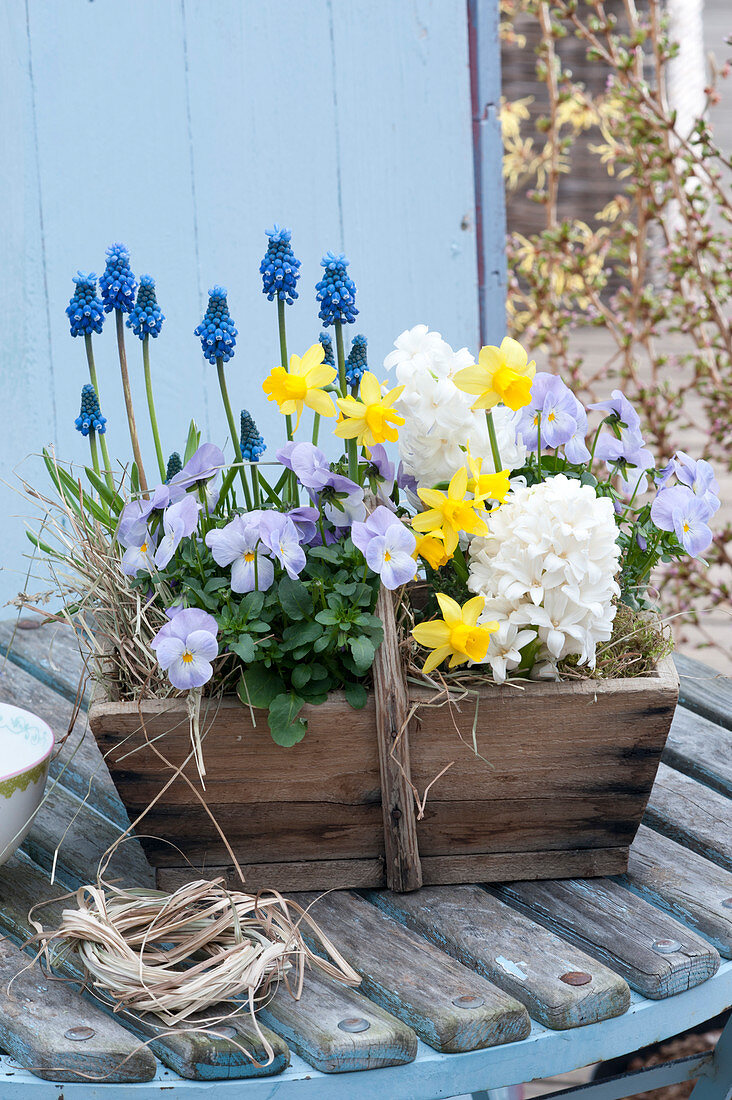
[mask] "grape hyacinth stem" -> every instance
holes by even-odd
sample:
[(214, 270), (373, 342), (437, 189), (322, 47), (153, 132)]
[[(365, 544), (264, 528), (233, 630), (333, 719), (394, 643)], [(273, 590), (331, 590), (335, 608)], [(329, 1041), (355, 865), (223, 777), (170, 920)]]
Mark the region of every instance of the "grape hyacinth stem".
[[(85, 345), (91, 384), (94, 388), (99, 399), (99, 393), (92, 342), (91, 334), (86, 333), (85, 336)], [(112, 471), (110, 458), (108, 452), (105, 435), (102, 433), (100, 441), (104, 466), (104, 474), (107, 484), (111, 491), (115, 492), (115, 485)]]
[(88, 437), (89, 441), (92, 463), (94, 470), (98, 477), (101, 476), (96, 436), (94, 429), (90, 429)]
[(115, 308), (117, 342), (125, 403), (134, 460), (137, 468), (139, 483), (142, 494), (146, 496), (148, 492), (148, 488), (144, 471), (140, 446), (135, 421), (126, 355), (124, 336), (124, 316), (121, 309)]
[(252, 507), (251, 497), (243, 464), (243, 459), (225, 378), (224, 363), (222, 357), (216, 357), (217, 371), (222, 400), (226, 414), (236, 460), (239, 465), (239, 471), (247, 507), (250, 511)]
[[(348, 390), (344, 346), (342, 327), (342, 322), (335, 320), (334, 324), (339, 384), (341, 397), (348, 397)], [(346, 450), (348, 461), (348, 476), (353, 482), (358, 482), (358, 462), (357, 443), (355, 438), (346, 440)]]
[(148, 407), (151, 425), (155, 446), (161, 481), (164, 482), (166, 478), (166, 467), (160, 440), (153, 395), (149, 356), (149, 335), (146, 335), (142, 341), (142, 349), (144, 373)]
[[(279, 340), (280, 344), (281, 364), (285, 371), (289, 373), (289, 365), (287, 347), (285, 319), (285, 301), (277, 296), (277, 309)], [(298, 499), (294, 474), (289, 470), (286, 482), (286, 488), (287, 498), (291, 503), (296, 504)], [(287, 442), (293, 439), (292, 419), (290, 415), (285, 415)]]

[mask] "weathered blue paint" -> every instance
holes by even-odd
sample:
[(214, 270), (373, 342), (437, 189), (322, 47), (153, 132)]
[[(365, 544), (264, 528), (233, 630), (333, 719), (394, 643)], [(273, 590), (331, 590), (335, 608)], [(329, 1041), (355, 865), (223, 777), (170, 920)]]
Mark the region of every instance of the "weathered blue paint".
[[(88, 460), (85, 442), (73, 429), (81, 384), (87, 380), (83, 341), (70, 339), (65, 312), (76, 268), (102, 270), (105, 245), (120, 238), (130, 246), (134, 272), (154, 274), (167, 325), (150, 352), (165, 451), (183, 448), (186, 416), (195, 415), (207, 436), (222, 444), (226, 435), (212, 368), (203, 361), (192, 331), (204, 309), (206, 289), (216, 281), (226, 284), (241, 337), (229, 374), (233, 402), (250, 407), (266, 438), (279, 439), (279, 416), (259, 392), (259, 383), (277, 359), (275, 307), (261, 295), (258, 264), (266, 244), (264, 231), (275, 219), (293, 226), (295, 253), (302, 259), (301, 299), (287, 311), (291, 348), (302, 351), (320, 332), (314, 298), (321, 254), (330, 247), (350, 255), (361, 313), (352, 329), (369, 337), (370, 362), (378, 368), (395, 335), (424, 320), (457, 346), (477, 346), (479, 328), (468, 34), (465, 0), (374, 1), (370, 4), (244, 0), (128, 0), (123, 6), (112, 0), (18, 0), (0, 12), (0, 78), (4, 107), (0, 136), (0, 195), (6, 226), (0, 287), (0, 400), (6, 413), (0, 445), (0, 480), (11, 479), (14, 466), (49, 442), (66, 458)], [(111, 324), (95, 342), (110, 451), (126, 455), (122, 397)], [(20, 519), (4, 526), (1, 601), (26, 586), (21, 552), (29, 549)], [(146, 460), (154, 467), (152, 443), (146, 422), (139, 341), (130, 338), (128, 353)], [(482, 184), (499, 193), (500, 156), (492, 163), (483, 145)], [(5, 485), (0, 487), (0, 509), (5, 516), (27, 510)], [(484, 288), (484, 305), (500, 314), (501, 281)], [(496, 0), (482, 0), (488, 36), (494, 33)], [(46, 484), (39, 461), (27, 460), (21, 471)], [(501, 235), (494, 204), (490, 222), (497, 240)], [(480, 38), (481, 57), (496, 53)]]
[[(348, 1100), (372, 1100), (379, 1095), (395, 1100), (434, 1100), (479, 1091), (489, 1084), (492, 1091), (530, 1079), (562, 1074), (598, 1060), (606, 1060), (665, 1039), (710, 1018), (732, 1005), (732, 962), (726, 962), (709, 982), (664, 1001), (650, 1001), (636, 995), (628, 1014), (579, 1029), (570, 1036), (535, 1025), (529, 1038), (521, 1042), (457, 1055), (442, 1055), (419, 1042), (416, 1060), (408, 1065), (347, 1074)], [(290, 1067), (277, 1077), (242, 1081), (202, 1083), (182, 1080), (162, 1069), (153, 1083), (127, 1086), (63, 1085), (64, 1100), (154, 1100), (198, 1097), (202, 1100), (303, 1100), (311, 1096), (321, 1100), (343, 1100), (344, 1077), (322, 1074), (293, 1054)], [(0, 1095), (6, 1100), (58, 1100), (60, 1089), (54, 1092), (47, 1084), (16, 1070), (12, 1078), (4, 1075), (13, 1069), (0, 1057)], [(697, 1100), (726, 1100), (724, 1089), (732, 1080), (729, 1035), (725, 1034), (724, 1043), (719, 1047), (721, 1071), (707, 1080), (718, 1087), (701, 1095)], [(636, 1079), (628, 1087), (635, 1092), (641, 1087)]]
[(503, 151), (500, 118), (501, 80), (500, 47), (498, 30), (499, 14), (498, 5), (486, 0), (468, 0), (475, 181), (478, 273), (481, 325), (481, 344), (499, 344), (505, 333), (505, 291), (507, 279), (505, 244), (506, 225), (505, 196), (502, 173)]

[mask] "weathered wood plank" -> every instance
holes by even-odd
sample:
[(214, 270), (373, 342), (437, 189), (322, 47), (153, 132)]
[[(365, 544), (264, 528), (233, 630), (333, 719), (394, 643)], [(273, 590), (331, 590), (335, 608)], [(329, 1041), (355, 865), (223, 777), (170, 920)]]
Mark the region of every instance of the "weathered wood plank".
[(643, 820), (648, 826), (693, 850), (728, 870), (732, 870), (732, 820), (730, 799), (662, 763)]
[(67, 734), (74, 715), (74, 706), (68, 699), (11, 661), (0, 658), (0, 695), (3, 701), (30, 710), (47, 722), (54, 732), (57, 744), (66, 736), (66, 741), (52, 760), (49, 771), (50, 779), (59, 778), (61, 783), (83, 800), (88, 797), (94, 808), (125, 829), (129, 824), (129, 820), (87, 723), (86, 715), (82, 710), (78, 715), (72, 732)]
[[(57, 1082), (100, 1081), (106, 1084), (152, 1080), (156, 1071), (156, 1062), (152, 1053), (137, 1041), (118, 1023), (63, 984), (50, 979), (37, 967), (28, 970), (30, 959), (7, 940), (0, 940), (0, 1046), (38, 1077)], [(77, 1041), (69, 1033), (78, 1028), (88, 1028), (92, 1034)], [(8, 992), (8, 982), (14, 983)]]
[[(325, 888), (354, 889), (382, 886), (385, 881), (383, 859), (311, 860), (303, 862), (286, 861), (279, 863), (239, 864), (245, 877), (245, 886), (248, 891), (276, 888), (282, 891), (296, 891), (322, 889), (322, 882), (329, 882), (330, 886)], [(194, 873), (190, 866), (157, 868), (156, 877), (158, 888), (172, 891), (189, 881)], [(243, 885), (232, 864), (219, 866), (196, 867), (195, 877), (219, 878), (224, 877), (230, 887), (237, 888)]]
[(719, 967), (720, 959), (715, 949), (695, 933), (641, 898), (608, 879), (587, 880), (575, 879), (544, 883), (512, 883), (496, 889), (496, 894), (527, 915), (607, 964), (624, 978), (631, 987), (650, 999), (661, 999), (690, 988), (710, 978)]
[(728, 797), (732, 797), (732, 731), (684, 708), (679, 707), (676, 712), (662, 760), (671, 767), (691, 776)]
[(697, 931), (712, 943), (722, 956), (732, 959), (732, 873), (721, 868), (688, 849), (642, 825), (631, 848), (628, 872), (617, 879), (620, 883)]
[[(262, 1028), (274, 1050), (274, 1062), (268, 1067), (259, 1068), (227, 1039), (197, 1034), (182, 1027), (167, 1028), (150, 1016), (123, 1012), (115, 1014), (115, 1018), (134, 1034), (146, 1040), (150, 1039), (149, 1048), (161, 1061), (183, 1077), (198, 1080), (261, 1076), (281, 1073), (289, 1063), (289, 1049), (283, 1040), (268, 1028)], [(40, 869), (23, 857), (16, 856), (0, 868), (0, 929), (21, 944), (36, 933), (29, 920), (29, 911), (41, 901), (57, 898), (33, 913), (46, 928), (58, 927), (63, 909), (72, 902), (62, 899), (63, 886), (51, 887), (47, 878)], [(266, 1060), (266, 1053), (254, 1028), (245, 1018), (230, 1022), (238, 1036), (238, 1041), (260, 1064)], [(82, 983), (83, 972), (72, 957), (62, 956), (51, 949), (52, 966), (60, 975)]]
[(294, 1050), (321, 1072), (336, 1073), (406, 1064), (414, 1060), (417, 1049), (417, 1036), (410, 1027), (354, 990), (341, 985), (314, 970), (307, 973), (301, 997), (297, 1001), (283, 985), (260, 1012), (260, 1017), (281, 1035)]
[[(66, 625), (47, 621), (42, 623), (35, 629), (18, 628), (16, 619), (0, 621), (0, 653), (72, 702), (76, 699), (83, 681), (85, 665), (78, 638), (72, 628)], [(83, 698), (88, 701), (88, 686)]]
[[(100, 858), (122, 834), (123, 830), (95, 811), (89, 803), (85, 803), (60, 785), (48, 785), (41, 807), (23, 844), (23, 849), (33, 861), (50, 873), (54, 865), (61, 881), (74, 886), (84, 885), (95, 879)], [(130, 839), (121, 844), (111, 861), (107, 873), (109, 877), (122, 876), (126, 885), (154, 886), (154, 875), (136, 839)]]
[(393, 890), (404, 892), (418, 889), (423, 884), (417, 835), (415, 800), (411, 785), (408, 719), (409, 703), (395, 619), (392, 593), (381, 585), (375, 613), (383, 622), (384, 636), (375, 658), (373, 671), (375, 702), (376, 733), (379, 756), (381, 803), (385, 849), (386, 886)]
[(732, 679), (712, 669), (702, 662), (676, 652), (673, 658), (680, 677), (680, 689), (679, 700), (682, 706), (699, 714), (711, 721), (732, 730)]
[(346, 892), (336, 892), (323, 897), (302, 894), (298, 900), (311, 906), (311, 913), (322, 929), (339, 947), (362, 978), (362, 991), (371, 999), (407, 1023), (430, 1046), (443, 1052), (458, 1052), (492, 1046), (525, 1038), (530, 1031), (530, 1022), (525, 1009), (519, 1002), (432, 945), (379, 912), (364, 899)]
[[(630, 991), (626, 982), (611, 970), (477, 886), (436, 886), (402, 897), (386, 891), (370, 891), (368, 897), (379, 909), (421, 935), (525, 1004), (531, 1016), (546, 1026), (555, 1029), (567, 1029), (620, 1015), (630, 1006)], [(573, 985), (562, 979), (571, 973), (588, 975), (581, 985)]]

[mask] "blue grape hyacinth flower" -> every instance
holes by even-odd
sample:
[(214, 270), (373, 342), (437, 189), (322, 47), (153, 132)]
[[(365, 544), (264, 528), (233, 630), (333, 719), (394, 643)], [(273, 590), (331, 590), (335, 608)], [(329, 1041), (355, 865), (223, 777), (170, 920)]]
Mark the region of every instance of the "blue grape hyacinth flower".
[(359, 334), (354, 337), (352, 342), (352, 346), (346, 361), (346, 379), (349, 385), (353, 386), (358, 384), (365, 371), (368, 370), (367, 357), (367, 340), (365, 336)]
[(209, 292), (209, 303), (203, 319), (193, 332), (200, 338), (204, 357), (214, 365), (219, 357), (226, 363), (233, 357), (238, 333), (229, 312), (226, 287), (214, 286)]
[(335, 360), (332, 341), (327, 332), (324, 331), (319, 334), (319, 341), (324, 349), (324, 361), (323, 359), (324, 365), (335, 366)]
[(300, 261), (295, 257), (290, 244), (292, 232), (290, 229), (275, 224), (272, 230), (265, 231), (269, 239), (268, 247), (259, 269), (262, 276), (263, 290), (270, 302), (277, 298), (291, 305), (298, 296), (296, 286), (299, 276)]
[(84, 274), (80, 271), (72, 278), (76, 288), (65, 312), (69, 318), (71, 335), (74, 337), (90, 335), (94, 332), (101, 333), (104, 320), (103, 304), (97, 293), (97, 277), (95, 273)]
[(181, 457), (178, 452), (174, 452), (169, 456), (167, 464), (165, 483), (169, 484), (173, 477), (180, 473), (183, 467)]
[(106, 431), (106, 419), (101, 413), (97, 394), (93, 386), (88, 383), (82, 387), (80, 416), (75, 420), (75, 427), (82, 435), (88, 436), (91, 430), (103, 435)]
[(147, 336), (157, 337), (160, 332), (165, 318), (157, 302), (154, 278), (149, 275), (143, 275), (140, 279), (136, 302), (126, 322), (127, 326), (131, 328), (134, 334), (142, 340)]
[(325, 269), (322, 280), (316, 284), (316, 297), (320, 304), (319, 317), (326, 328), (335, 322), (352, 323), (359, 312), (355, 305), (356, 286), (345, 271), (350, 261), (342, 254), (335, 254), (329, 251), (322, 257), (321, 264)]
[(105, 270), (100, 280), (100, 289), (105, 312), (109, 313), (116, 308), (128, 314), (133, 309), (137, 284), (130, 267), (130, 259), (129, 252), (124, 244), (114, 243), (106, 250), (107, 260)]
[(246, 410), (242, 410), (240, 420), (241, 429), (240, 436), (240, 446), (244, 461), (257, 462), (266, 449), (266, 445), (250, 413)]

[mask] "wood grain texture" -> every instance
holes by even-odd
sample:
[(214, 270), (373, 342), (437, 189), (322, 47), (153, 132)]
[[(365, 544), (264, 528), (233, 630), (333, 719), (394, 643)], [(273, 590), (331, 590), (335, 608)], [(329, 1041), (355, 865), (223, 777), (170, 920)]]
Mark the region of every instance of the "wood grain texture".
[(665, 763), (711, 787), (728, 797), (732, 796), (732, 731), (684, 708), (679, 707), (676, 712), (663, 756)]
[(677, 843), (642, 825), (631, 848), (628, 871), (618, 879), (620, 883), (693, 929), (709, 940), (722, 956), (732, 959), (732, 874)]
[[(530, 1024), (526, 1011), (519, 1002), (412, 932), (380, 913), (364, 899), (348, 892), (335, 892), (323, 897), (305, 894), (298, 897), (301, 903), (309, 905), (311, 913), (321, 928), (338, 946), (362, 978), (362, 992), (404, 1021), (428, 1044), (439, 1051), (452, 1053), (483, 1048), (521, 1039), (528, 1035)], [(464, 996), (477, 998), (476, 1007), (458, 1007), (452, 1001)]]
[[(650, 999), (662, 999), (704, 982), (716, 972), (720, 962), (718, 952), (702, 938), (641, 898), (608, 879), (583, 880), (577, 879), (544, 883), (512, 883), (495, 889), (495, 894), (525, 914), (605, 963), (624, 978), (631, 987)], [(680, 950), (670, 953), (659, 953), (652, 945), (663, 940), (679, 942)]]
[(728, 870), (732, 870), (732, 822), (729, 799), (666, 765), (661, 764), (644, 820), (646, 824), (672, 839), (676, 840)]
[(712, 669), (700, 661), (678, 653), (673, 656), (680, 679), (680, 702), (684, 707), (701, 715), (709, 720), (732, 730), (732, 679)]
[(3, 666), (9, 661), (19, 667), (72, 703), (80, 697), (85, 706), (88, 701), (90, 690), (79, 640), (73, 629), (65, 624), (43, 620), (37, 629), (28, 630), (19, 628), (16, 619), (0, 620), (0, 652), (4, 657)]
[[(68, 699), (11, 661), (0, 659), (0, 698), (5, 702), (28, 709), (48, 723), (55, 734), (57, 749), (48, 770), (51, 780), (60, 778), (62, 784), (83, 800), (89, 796), (94, 808), (123, 828), (129, 826), (129, 820), (87, 722), (85, 713), (80, 711), (70, 734), (69, 729), (74, 713), (74, 706)], [(40, 631), (30, 631), (37, 637)]]
[[(306, 889), (356, 889), (383, 885), (385, 881), (383, 859), (349, 859), (345, 860), (309, 860), (302, 862), (292, 862), (249, 864), (240, 864), (245, 880), (245, 886), (248, 891), (277, 888), (281, 891), (300, 891)], [(172, 891), (190, 881), (194, 871), (190, 866), (178, 867), (159, 867), (156, 872), (157, 888)], [(232, 864), (217, 867), (213, 866), (195, 867), (195, 877), (219, 878), (224, 877), (230, 888), (241, 888), (242, 883)]]
[[(296, 1001), (283, 984), (260, 1013), (260, 1018), (278, 1032), (296, 1052), (321, 1072), (336, 1073), (406, 1064), (414, 1060), (417, 1049), (417, 1036), (410, 1027), (354, 990), (340, 985), (314, 970), (308, 970), (300, 999)], [(350, 1032), (339, 1027), (339, 1023), (354, 1019), (367, 1022), (368, 1026), (364, 1031)]]
[[(182, 1026), (164, 1027), (152, 1016), (121, 1012), (114, 1016), (129, 1031), (145, 1040), (150, 1040), (149, 1049), (165, 1064), (183, 1077), (196, 1080), (211, 1080), (238, 1077), (265, 1076), (282, 1072), (289, 1063), (289, 1050), (285, 1042), (267, 1027), (263, 1029), (274, 1050), (274, 1061), (268, 1068), (261, 1065), (266, 1059), (266, 1053), (254, 1027), (245, 1019), (231, 1021), (239, 1037), (238, 1042), (253, 1055), (260, 1066), (254, 1065), (250, 1059), (228, 1040), (195, 1033)], [(21, 944), (37, 932), (29, 920), (29, 910), (42, 901), (48, 904), (34, 911), (34, 916), (47, 928), (59, 927), (62, 909), (73, 903), (62, 897), (65, 888), (58, 885), (51, 887), (47, 878), (40, 869), (23, 857), (16, 856), (0, 868), (0, 929)], [(50, 948), (52, 968), (60, 975), (82, 985), (85, 974), (73, 957)], [(85, 1000), (79, 1003), (83, 1011), (87, 1008)]]
[[(0, 1045), (21, 1065), (31, 1070), (36, 1076), (56, 1082), (95, 1081), (107, 1084), (152, 1080), (156, 1071), (156, 1061), (151, 1052), (132, 1037), (123, 1027), (68, 987), (47, 977), (39, 967), (29, 969), (30, 959), (7, 940), (0, 940)], [(93, 1036), (81, 1042), (66, 1038), (66, 1032), (77, 1027), (92, 1028)]]
[(400, 892), (416, 890), (423, 884), (417, 835), (415, 796), (412, 790), (408, 725), (409, 703), (394, 612), (393, 593), (380, 586), (375, 613), (381, 619), (384, 629), (383, 640), (377, 651), (373, 666), (376, 735), (379, 755), (380, 780), (386, 883), (390, 889)]
[[(379, 909), (421, 935), (525, 1004), (532, 1018), (553, 1029), (569, 1029), (622, 1014), (630, 1005), (630, 993), (627, 983), (610, 969), (477, 886), (439, 886), (424, 889), (404, 897), (385, 891), (371, 891), (367, 896)], [(583, 972), (591, 975), (591, 981), (581, 986), (573, 986), (560, 979), (569, 972)]]

